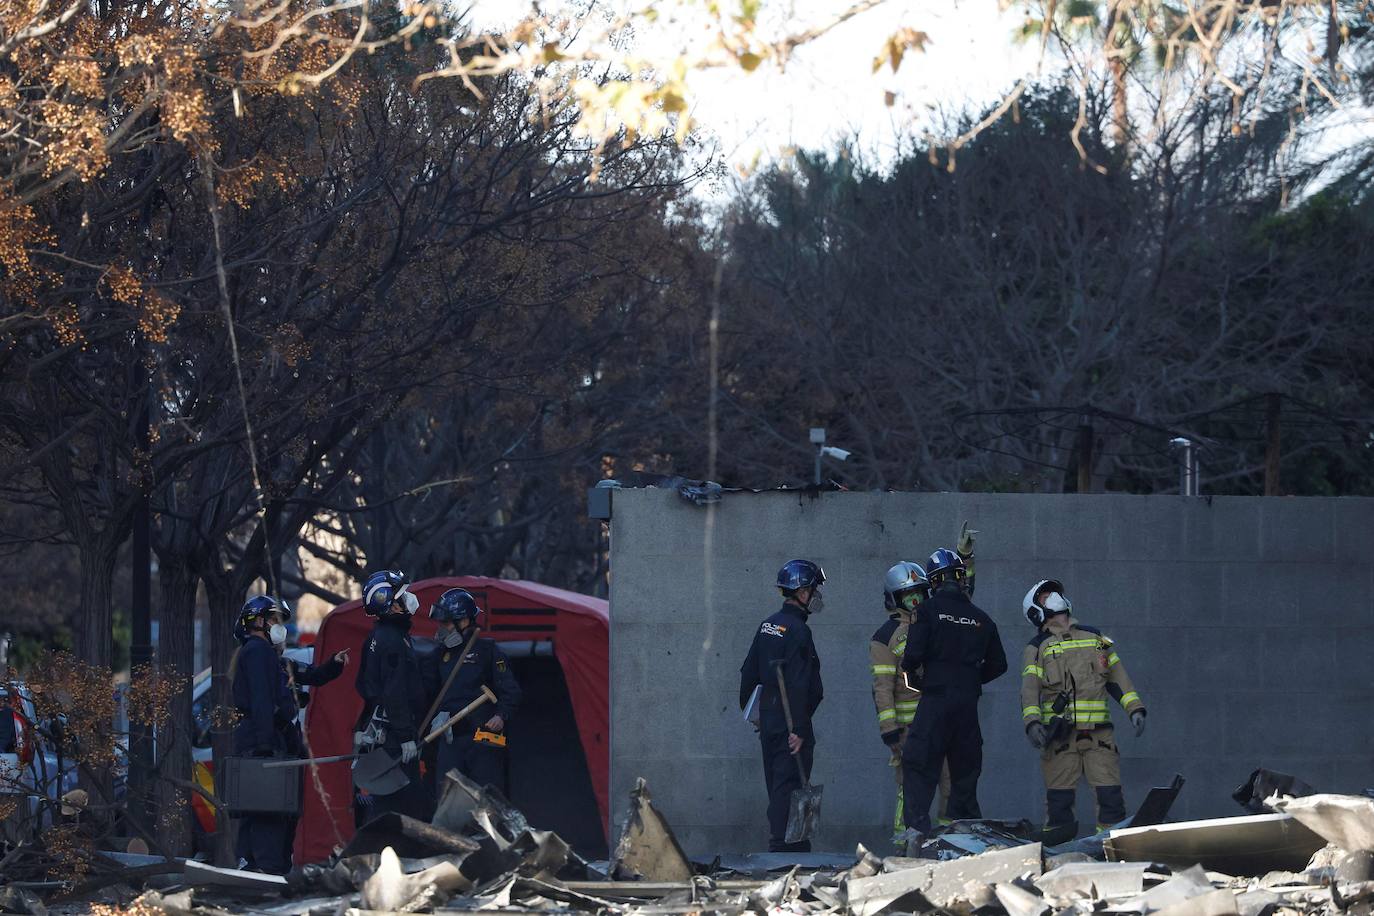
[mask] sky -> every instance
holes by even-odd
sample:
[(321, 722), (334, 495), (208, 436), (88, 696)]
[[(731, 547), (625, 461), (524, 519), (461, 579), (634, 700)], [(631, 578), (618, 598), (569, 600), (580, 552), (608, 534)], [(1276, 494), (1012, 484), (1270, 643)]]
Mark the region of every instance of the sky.
[[(1039, 49), (1016, 44), (1011, 35), (1022, 19), (1016, 12), (1000, 13), (998, 0), (889, 0), (800, 49), (783, 73), (767, 62), (751, 73), (735, 67), (692, 74), (692, 112), (698, 128), (714, 139), (729, 166), (743, 170), (785, 154), (790, 147), (830, 146), (840, 138), (857, 134), (864, 149), (883, 159), (900, 135), (916, 133), (934, 106), (953, 111), (968, 103), (994, 102), (1022, 76), (1036, 70)], [(886, 37), (903, 25), (919, 29), (931, 37), (925, 53), (908, 54), (895, 77), (887, 67), (875, 76), (871, 66)], [(792, 12), (795, 21), (811, 25), (848, 5), (848, 0), (765, 0), (765, 8)], [(469, 14), (478, 26), (499, 25), (526, 8), (509, 0), (477, 0)], [(647, 28), (637, 38), (653, 55), (690, 41), (681, 28), (656, 34)], [(898, 97), (892, 108), (885, 104), (886, 91)], [(620, 1), (595, 4), (614, 9)], [(681, 7), (690, 7), (690, 0), (678, 0)], [(544, 3), (545, 11), (558, 4)]]

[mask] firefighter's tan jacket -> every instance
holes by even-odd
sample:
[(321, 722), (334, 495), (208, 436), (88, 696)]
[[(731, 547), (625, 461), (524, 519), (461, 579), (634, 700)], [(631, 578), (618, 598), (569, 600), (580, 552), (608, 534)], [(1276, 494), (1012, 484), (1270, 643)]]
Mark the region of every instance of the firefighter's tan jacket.
[(910, 615), (904, 611), (891, 615), (872, 637), (870, 651), (873, 695), (880, 733), (884, 735), (906, 728), (914, 717), (920, 697), (919, 691), (907, 687), (901, 668), (901, 660), (905, 651)]
[(1023, 726), (1035, 721), (1048, 722), (1054, 714), (1053, 707), (1060, 694), (1066, 694), (1070, 702), (1062, 714), (1071, 718), (1077, 728), (1084, 729), (1111, 724), (1108, 700), (1113, 697), (1129, 713), (1146, 709), (1115, 649), (1113, 641), (1094, 628), (1074, 622), (1062, 637), (1042, 628), (1024, 649), (1021, 694)]

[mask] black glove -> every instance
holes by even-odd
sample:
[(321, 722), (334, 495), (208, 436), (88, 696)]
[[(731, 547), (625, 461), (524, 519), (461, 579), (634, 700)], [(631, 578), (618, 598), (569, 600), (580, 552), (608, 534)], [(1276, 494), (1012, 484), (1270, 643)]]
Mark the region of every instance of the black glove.
[(269, 758), (273, 756), (273, 749), (269, 746), (257, 746), (252, 752), (251, 756), (257, 758)]
[(1136, 737), (1141, 737), (1145, 729), (1146, 712), (1142, 708), (1131, 713), (1130, 717)]
[(896, 729), (882, 734), (882, 741), (890, 748), (895, 748), (901, 743), (902, 729)]
[(1044, 725), (1039, 722), (1032, 722), (1026, 728), (1026, 734), (1028, 739), (1033, 747), (1039, 749), (1044, 748), (1047, 738), (1047, 731)]

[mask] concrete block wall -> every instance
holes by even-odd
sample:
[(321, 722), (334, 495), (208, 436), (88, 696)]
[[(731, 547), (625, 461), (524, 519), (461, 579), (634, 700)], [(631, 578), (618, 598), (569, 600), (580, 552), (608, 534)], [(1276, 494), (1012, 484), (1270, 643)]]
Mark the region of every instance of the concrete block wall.
[[(996, 620), (1013, 670), (989, 687), (981, 703), (986, 756), (979, 798), (987, 817), (1042, 819), (1043, 793), (1037, 755), (1022, 736), (1018, 697), (1021, 650), (1033, 632), (1020, 614), (1021, 596), (1039, 578), (1061, 578), (1081, 620), (1113, 637), (1150, 710), (1146, 735), (1136, 740), (1120, 708), (1115, 709), (1128, 807), (1179, 772), (1189, 780), (1173, 813), (1176, 819), (1239, 814), (1229, 795), (1257, 765), (1290, 772), (1325, 790), (1358, 791), (1374, 783), (1374, 500), (1171, 496), (887, 493), (729, 494), (713, 508), (698, 508), (666, 490), (616, 491), (611, 532), (611, 776), (614, 819), (622, 819), (634, 778), (644, 776), (688, 852), (701, 855), (766, 849), (765, 795), (758, 739), (738, 714), (738, 670), (759, 622), (781, 604), (773, 583), (777, 568), (792, 556), (817, 560), (827, 569), (826, 610), (811, 620), (824, 676), (814, 780), (826, 786), (819, 850), (887, 849), (896, 786), (876, 727), (868, 668), (868, 641), (883, 619), (881, 576), (896, 559), (922, 561), (937, 546), (950, 546), (964, 518), (978, 530), (976, 602)], [(1092, 797), (1080, 789), (1078, 821), (1092, 823)]]

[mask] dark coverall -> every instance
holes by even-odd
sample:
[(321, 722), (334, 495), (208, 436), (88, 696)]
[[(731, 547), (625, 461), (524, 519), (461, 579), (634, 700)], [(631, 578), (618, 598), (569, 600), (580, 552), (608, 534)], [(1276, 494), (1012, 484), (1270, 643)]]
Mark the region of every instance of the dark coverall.
[[(232, 751), (235, 756), (301, 757), (305, 750), (296, 718), (299, 707), (289, 685), (285, 664), (271, 643), (263, 638), (251, 637), (243, 644), (237, 656), (232, 689), (234, 706), (240, 717), (232, 732)], [(236, 853), (249, 869), (275, 874), (284, 874), (289, 871), (296, 818), (288, 815), (256, 814), (240, 817)], [(296, 670), (297, 684), (314, 686), (328, 682), (342, 673), (342, 665), (331, 660), (326, 665)]]
[[(486, 742), (475, 742), (474, 735), (494, 715), (500, 715), (507, 725), (518, 706), (521, 694), (518, 684), (510, 670), (508, 659), (494, 641), (479, 637), (439, 704), (439, 710), (455, 714), (481, 695), (481, 687), (486, 684), (498, 697), (496, 705), (484, 704), (460, 722), (452, 726), (445, 737), (438, 739), (438, 778), (454, 768), (480, 785), (494, 786), (504, 793), (505, 749)], [(435, 691), (441, 688), (459, 661), (463, 646), (443, 648), (437, 658)]]
[(950, 781), (947, 815), (952, 820), (982, 817), (976, 794), (982, 763), (982, 737), (978, 717), (978, 700), (983, 685), (1006, 673), (1008, 665), (995, 623), (953, 583), (946, 583), (922, 604), (910, 629), (901, 668), (923, 693), (902, 751), (906, 826), (924, 835), (930, 831), (929, 809), (938, 785), (943, 761), (948, 761)]
[[(377, 621), (364, 647), (355, 685), (364, 702), (358, 728), (364, 728), (376, 712), (384, 720), (385, 738), (382, 748), (395, 760), (400, 761), (402, 744), (413, 740), (419, 749), (421, 720), (427, 710), (424, 680), (410, 632), (412, 621), (408, 615), (390, 614)], [(385, 796), (370, 796), (372, 803), (362, 820), (370, 820), (382, 814), (394, 811), (421, 820), (428, 820), (432, 813), (432, 796), (421, 780), (419, 756), (401, 767), (409, 781), (405, 787)]]
[(807, 622), (807, 613), (797, 605), (788, 603), (761, 624), (741, 669), (740, 708), (744, 709), (755, 687), (761, 685), (759, 719), (759, 732), (768, 797), (769, 851), (810, 852), (809, 841), (790, 844), (784, 842), (792, 792), (802, 786), (796, 764), (788, 747), (788, 730), (778, 687), (776, 670), (780, 665), (785, 680), (795, 733), (803, 740), (799, 756), (809, 780), (816, 741), (811, 720), (823, 697), (820, 663)]

